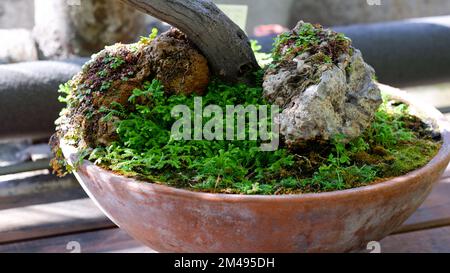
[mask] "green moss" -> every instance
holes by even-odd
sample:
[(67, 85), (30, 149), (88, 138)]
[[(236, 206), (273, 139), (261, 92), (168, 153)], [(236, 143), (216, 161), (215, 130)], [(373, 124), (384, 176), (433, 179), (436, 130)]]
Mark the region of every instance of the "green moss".
[[(99, 111), (103, 116), (104, 121), (116, 121), (118, 140), (106, 147), (100, 146), (82, 150), (78, 164), (86, 158), (105, 168), (126, 176), (137, 178), (145, 181), (205, 192), (247, 194), (292, 194), (341, 190), (367, 185), (405, 174), (423, 166), (433, 158), (440, 148), (441, 143), (431, 138), (431, 131), (417, 118), (410, 115), (406, 104), (392, 102), (388, 97), (384, 97), (384, 103), (376, 113), (371, 126), (359, 137), (348, 143), (343, 142), (344, 136), (336, 135), (332, 140), (309, 142), (292, 150), (282, 146), (275, 152), (260, 152), (261, 141), (243, 141), (207, 140), (175, 141), (171, 136), (171, 127), (175, 121), (170, 112), (177, 105), (186, 105), (193, 111), (195, 97), (179, 95), (166, 96), (160, 82), (154, 80), (144, 84), (142, 89), (135, 89), (128, 100), (131, 105), (125, 107), (117, 103), (112, 103), (109, 108), (102, 107)], [(276, 60), (267, 67), (275, 66), (284, 61), (288, 61), (304, 52), (309, 52), (313, 61), (319, 63), (333, 63), (341, 53), (353, 54), (350, 42), (345, 36), (310, 24), (303, 24), (298, 30), (282, 34), (277, 38), (272, 56)], [(93, 76), (88, 79), (90, 86), (70, 82), (60, 87), (61, 101), (67, 103), (67, 109), (77, 109), (81, 96), (88, 94), (89, 88), (106, 92), (111, 88), (112, 80), (119, 79), (126, 81), (135, 74), (133, 61), (124, 64), (125, 54), (108, 55), (98, 63), (93, 64), (86, 73)], [(217, 105), (224, 108), (228, 105), (267, 105), (262, 95), (262, 80), (265, 70), (255, 71), (258, 86), (253, 87), (242, 84), (231, 86), (212, 80), (203, 99), (203, 105)], [(51, 163), (61, 175), (73, 168), (65, 163), (61, 151), (54, 144), (56, 157)], [(63, 137), (74, 145), (79, 139), (81, 134), (68, 130)], [(158, 31), (153, 31), (152, 35), (141, 39), (140, 44), (152, 42)], [(261, 53), (258, 58), (262, 65), (271, 57)], [(253, 49), (257, 51), (261, 48), (252, 42)], [(320, 46), (324, 40), (329, 47)], [(64, 120), (59, 120), (58, 124), (64, 124)], [(65, 117), (63, 109), (61, 119)], [(90, 113), (85, 112), (87, 119)]]
[[(146, 84), (143, 90), (136, 89), (128, 101), (135, 105), (135, 110), (130, 112), (119, 104), (115, 104), (109, 109), (100, 110), (107, 115), (103, 118), (111, 120), (114, 116), (121, 119), (117, 124), (117, 130), (120, 140), (107, 147), (96, 147), (88, 158), (107, 168), (127, 176), (135, 176), (148, 181), (159, 181), (170, 185), (204, 191), (219, 192), (248, 193), (273, 193), (273, 189), (282, 169), (287, 169), (294, 164), (294, 158), (285, 148), (274, 152), (261, 152), (259, 148), (261, 143), (257, 141), (174, 141), (171, 137), (171, 127), (175, 121), (171, 114), (172, 108), (176, 105), (187, 105), (193, 109), (194, 97), (176, 95), (169, 97), (165, 96), (161, 85), (157, 80)], [(261, 88), (254, 88), (243, 85), (227, 86), (214, 81), (209, 87), (209, 93), (203, 97), (204, 105), (215, 104), (221, 106), (241, 104), (245, 106), (251, 104), (265, 104), (261, 94)]]
[(139, 44), (148, 45), (152, 41), (158, 36), (158, 32), (159, 32), (157, 28), (153, 28), (151, 33), (148, 37), (142, 36), (140, 39)]
[(104, 92), (108, 90), (109, 90), (110, 86), (111, 88), (112, 82), (113, 81), (103, 81), (100, 87), (99, 91)]
[(341, 33), (338, 33), (328, 29), (325, 29), (321, 26), (308, 23), (300, 23), (295, 29), (281, 34), (276, 38), (273, 46), (272, 57), (275, 62), (291, 61), (296, 57), (306, 52), (312, 55), (319, 54), (320, 58), (316, 60), (319, 63), (329, 63), (336, 62), (339, 57), (344, 53), (353, 54), (353, 50), (351, 47), (351, 40)]
[(427, 139), (417, 139), (412, 143), (405, 143), (397, 146), (392, 152), (391, 163), (387, 166), (380, 166), (381, 171), (382, 170), (385, 177), (395, 177), (417, 169), (427, 164), (436, 154), (441, 145), (437, 142)]
[[(105, 64), (109, 64), (109, 67), (114, 70), (115, 70), (119, 68), (124, 64), (126, 63), (121, 57), (115, 56), (108, 56), (104, 58), (104, 62)], [(108, 73), (105, 73), (105, 77), (107, 74)], [(105, 70), (100, 71), (101, 72)]]
[(104, 69), (100, 71), (97, 73), (97, 77), (98, 76), (102, 78), (107, 77), (108, 75), (108, 71)]
[[(439, 149), (440, 143), (431, 139), (424, 125), (417, 126), (418, 119), (407, 114), (408, 110), (405, 105), (386, 103), (379, 109), (372, 125), (362, 136), (348, 143), (343, 142), (344, 137), (339, 135), (329, 142), (310, 143), (294, 151), (283, 147), (273, 152), (263, 152), (259, 150), (260, 141), (175, 141), (170, 137), (173, 120), (170, 113), (173, 106), (183, 104), (193, 108), (193, 97), (176, 95), (169, 97), (165, 96), (161, 85), (157, 80), (146, 84), (142, 90), (136, 89), (128, 101), (136, 106), (132, 112), (119, 104), (113, 104), (110, 109), (102, 109), (105, 119), (120, 118), (117, 124), (118, 141), (107, 147), (95, 147), (87, 157), (97, 164), (126, 176), (197, 191), (246, 194), (284, 194), (335, 191), (367, 185), (394, 176), (398, 176), (423, 166), (432, 159)], [(216, 81), (209, 85), (209, 91), (203, 99), (204, 105), (215, 104), (220, 106), (242, 104), (266, 104), (261, 95), (262, 89), (244, 85), (228, 86)]]

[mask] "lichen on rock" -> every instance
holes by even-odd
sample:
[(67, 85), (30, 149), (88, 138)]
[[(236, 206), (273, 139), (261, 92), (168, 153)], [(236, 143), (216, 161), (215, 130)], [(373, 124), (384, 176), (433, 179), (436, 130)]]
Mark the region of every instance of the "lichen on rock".
[(279, 36), (275, 44), (273, 55), (274, 60), (265, 73), (263, 86), (266, 99), (282, 108), (278, 120), (280, 124), (280, 131), (289, 146), (311, 140), (328, 140), (337, 135), (344, 135), (347, 141), (359, 136), (370, 124), (376, 111), (382, 102), (381, 93), (374, 81), (374, 69), (364, 62), (361, 52), (353, 48), (350, 40), (343, 35), (328, 29), (324, 29), (319, 25), (314, 25), (300, 21), (294, 29)]

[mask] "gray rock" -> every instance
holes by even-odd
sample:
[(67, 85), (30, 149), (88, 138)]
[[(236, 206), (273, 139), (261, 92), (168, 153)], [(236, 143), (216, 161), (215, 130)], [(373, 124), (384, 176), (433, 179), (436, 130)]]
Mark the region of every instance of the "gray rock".
[[(355, 50), (352, 56), (346, 55), (340, 56), (338, 64), (326, 63), (322, 64), (317, 68), (313, 68), (309, 63), (304, 61), (305, 56), (295, 58), (297, 65), (284, 66), (277, 71), (266, 74), (263, 86), (265, 98), (283, 108), (279, 116), (280, 132), (285, 138), (288, 145), (309, 140), (320, 139), (327, 140), (338, 134), (343, 134), (349, 140), (359, 136), (370, 124), (375, 112), (382, 102), (380, 90), (373, 81), (374, 70), (364, 62), (360, 51)], [(314, 75), (319, 75), (318, 79), (314, 80)]]

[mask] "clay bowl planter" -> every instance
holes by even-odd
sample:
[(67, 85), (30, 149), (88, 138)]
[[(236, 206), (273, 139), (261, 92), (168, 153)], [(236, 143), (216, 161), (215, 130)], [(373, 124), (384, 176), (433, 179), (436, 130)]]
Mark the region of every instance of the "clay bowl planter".
[[(141, 182), (114, 174), (85, 161), (75, 174), (81, 184), (89, 195), (108, 216), (114, 222), (137, 240), (157, 251), (164, 252), (342, 252), (365, 249), (369, 241), (380, 240), (394, 231), (419, 207), (429, 194), (434, 183), (438, 181), (450, 161), (450, 125), (436, 109), (416, 102), (401, 91), (385, 86), (380, 87), (394, 98), (412, 105), (420, 114), (439, 128), (443, 139), (443, 145), (437, 156), (424, 167), (408, 174), (382, 183), (348, 190), (327, 193), (277, 196), (253, 196), (198, 193), (145, 182)], [(63, 146), (63, 151), (66, 157), (73, 160), (76, 152), (73, 147)]]

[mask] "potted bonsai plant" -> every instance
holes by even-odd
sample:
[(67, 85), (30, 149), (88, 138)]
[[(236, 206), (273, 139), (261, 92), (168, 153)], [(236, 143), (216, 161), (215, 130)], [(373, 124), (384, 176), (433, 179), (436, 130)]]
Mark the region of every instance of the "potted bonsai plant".
[(61, 86), (62, 100), (68, 104), (57, 121), (57, 132), (51, 141), (56, 155), (53, 164), (55, 171), (62, 175), (72, 170), (86, 191), (111, 220), (141, 242), (158, 251), (219, 252), (335, 252), (356, 250), (363, 247), (370, 241), (382, 239), (401, 225), (425, 199), (450, 160), (449, 125), (437, 110), (420, 105), (401, 91), (376, 83), (373, 69), (364, 62), (361, 52), (353, 47), (350, 39), (334, 31), (300, 21), (295, 28), (277, 37), (271, 54), (256, 53), (264, 67), (259, 66), (255, 57), (256, 44), (249, 42), (245, 34), (209, 1), (151, 0), (142, 1), (126, 0), (136, 7), (177, 27), (159, 36), (156, 31), (132, 45), (115, 44), (95, 55), (71, 81)]

